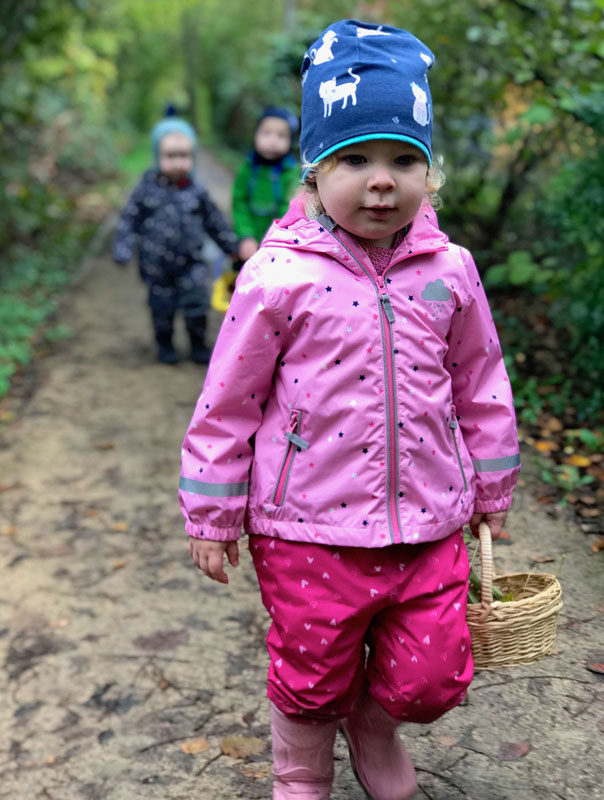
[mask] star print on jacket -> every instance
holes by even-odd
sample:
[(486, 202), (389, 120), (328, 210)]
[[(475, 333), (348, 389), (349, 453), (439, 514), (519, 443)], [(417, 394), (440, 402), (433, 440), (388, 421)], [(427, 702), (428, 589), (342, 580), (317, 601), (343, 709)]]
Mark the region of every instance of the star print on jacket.
[[(295, 198), (286, 217), (271, 227), (259, 251), (242, 269), (183, 448), (180, 500), (189, 535), (224, 541), (237, 539), (243, 530), (287, 539), (328, 544), (382, 547), (398, 542), (419, 543), (443, 538), (461, 527), (475, 510), (496, 511), (509, 507), (519, 467), (518, 443), (511, 392), (491, 314), (470, 253), (451, 243), (437, 227), (434, 213), (423, 207), (394, 253), (390, 267), (379, 277), (368, 255), (353, 237), (327, 221), (306, 220), (300, 200)], [(433, 283), (438, 291), (438, 299), (421, 295)]]

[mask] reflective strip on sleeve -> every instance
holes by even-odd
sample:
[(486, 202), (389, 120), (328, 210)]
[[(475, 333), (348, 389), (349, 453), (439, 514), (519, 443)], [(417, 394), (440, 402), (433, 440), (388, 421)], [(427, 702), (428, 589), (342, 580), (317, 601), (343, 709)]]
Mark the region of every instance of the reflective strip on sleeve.
[(511, 469), (520, 465), (520, 453), (512, 456), (489, 459), (475, 459), (472, 461), (475, 472), (491, 472)]
[(248, 482), (232, 483), (211, 483), (199, 481), (192, 479), (180, 477), (179, 489), (195, 494), (216, 497), (223, 497), (247, 495), (249, 484)]

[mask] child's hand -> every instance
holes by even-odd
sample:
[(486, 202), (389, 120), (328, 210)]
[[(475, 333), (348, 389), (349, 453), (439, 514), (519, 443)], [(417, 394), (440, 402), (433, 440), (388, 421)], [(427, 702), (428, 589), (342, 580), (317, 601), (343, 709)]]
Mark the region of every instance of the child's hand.
[(255, 238), (251, 237), (247, 237), (239, 243), (239, 256), (244, 262), (251, 258), (258, 249), (258, 243)]
[(498, 512), (474, 513), (469, 522), (472, 534), (475, 538), (479, 538), (478, 527), (480, 522), (484, 521), (489, 527), (491, 531), (491, 536), (492, 540), (496, 540), (500, 537), (507, 514), (507, 511)]
[(229, 562), (234, 567), (238, 566), (239, 560), (238, 545), (236, 541), (225, 542), (204, 540), (189, 538), (189, 550), (195, 564), (207, 577), (222, 583), (228, 583), (229, 579), (224, 570), (223, 558), (225, 551)]

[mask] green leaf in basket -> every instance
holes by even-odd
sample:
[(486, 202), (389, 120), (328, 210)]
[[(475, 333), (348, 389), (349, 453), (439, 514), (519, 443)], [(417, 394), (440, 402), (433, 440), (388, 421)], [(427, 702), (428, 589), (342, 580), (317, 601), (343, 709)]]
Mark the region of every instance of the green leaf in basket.
[(501, 602), (509, 602), (514, 601), (514, 596), (513, 591), (511, 591), (505, 595), (501, 598)]

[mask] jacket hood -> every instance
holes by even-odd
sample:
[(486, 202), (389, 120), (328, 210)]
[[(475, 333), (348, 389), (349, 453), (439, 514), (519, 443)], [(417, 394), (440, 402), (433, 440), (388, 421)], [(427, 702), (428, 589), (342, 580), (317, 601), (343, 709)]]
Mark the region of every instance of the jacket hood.
[[(299, 249), (315, 252), (325, 253), (329, 251), (346, 266), (356, 272), (358, 268), (343, 249), (334, 247), (334, 237), (319, 219), (310, 220), (306, 217), (304, 195), (297, 195), (291, 200), (289, 208), (284, 217), (274, 222), (267, 232), (263, 241), (264, 247), (290, 247), (294, 245)], [(430, 205), (424, 204), (420, 208), (407, 234), (401, 241), (395, 251), (393, 261), (402, 259), (407, 255), (447, 250), (448, 237), (439, 229), (436, 213)], [(336, 224), (332, 233), (345, 244), (347, 249), (364, 264), (371, 264), (370, 259), (356, 238)]]

